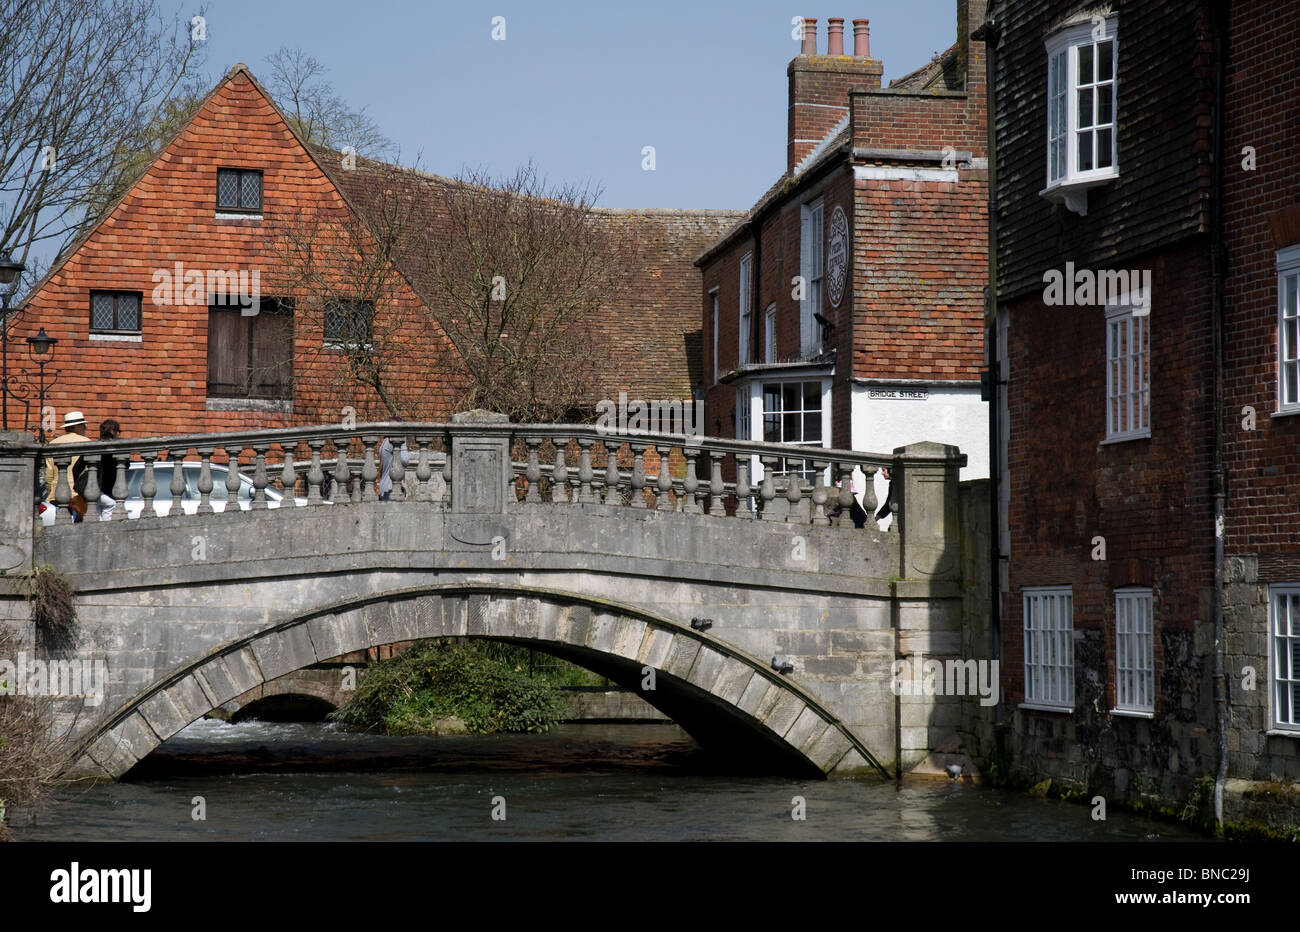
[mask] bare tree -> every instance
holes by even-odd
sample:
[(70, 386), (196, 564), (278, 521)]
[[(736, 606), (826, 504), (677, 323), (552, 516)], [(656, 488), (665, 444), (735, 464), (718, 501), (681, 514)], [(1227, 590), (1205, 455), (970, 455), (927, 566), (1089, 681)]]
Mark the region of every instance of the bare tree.
[(298, 133), (308, 142), (339, 151), (350, 147), (355, 154), (370, 157), (381, 157), (392, 151), (393, 145), (363, 108), (354, 110), (336, 93), (331, 83), (323, 77), (329, 70), (326, 65), (298, 49), (282, 47), (265, 59), (270, 69), (266, 77), (266, 86)]
[(597, 194), (586, 187), (563, 184), (551, 187), (530, 163), (505, 178), (493, 179), (481, 170), (465, 170), (454, 183), (441, 185), (439, 237), (424, 239), (420, 261), (438, 304), (430, 310), (457, 348), (457, 364), (467, 386), (461, 405), (504, 412), (517, 421), (554, 421), (588, 403), (610, 356), (596, 324), (602, 305), (612, 302), (617, 282), (618, 258), (610, 231), (594, 220), (592, 211)]
[(84, 223), (87, 203), (104, 203), (102, 189), (113, 184), (122, 151), (139, 138), (199, 62), (201, 42), (192, 36), (191, 18), (178, 15), (169, 20), (158, 9), (157, 0), (8, 0), (0, 19), (0, 197), (0, 252), (12, 251), (16, 259), (27, 263), (33, 246), (51, 241), (62, 251)]
[(361, 418), (408, 420), (437, 416), (436, 396), (427, 390), (447, 369), (446, 350), (428, 335), (428, 319), (402, 271), (420, 232), (415, 213), (418, 203), (410, 189), (421, 184), (417, 176), (398, 174), (388, 181), (385, 193), (368, 206), (364, 223), (357, 223), (346, 206), (317, 204), (302, 207), (281, 223), (273, 246), (278, 262), (269, 286), (294, 300), (296, 325), (309, 327), (313, 335), (294, 359), (295, 381), (314, 380), (310, 393), (336, 409), (350, 404)]

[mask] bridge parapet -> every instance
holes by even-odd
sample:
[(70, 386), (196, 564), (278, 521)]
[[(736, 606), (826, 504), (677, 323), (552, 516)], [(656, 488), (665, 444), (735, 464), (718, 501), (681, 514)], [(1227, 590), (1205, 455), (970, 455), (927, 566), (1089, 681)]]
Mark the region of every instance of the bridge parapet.
[[(861, 505), (869, 516), (878, 509), (872, 481), (879, 468), (894, 469), (890, 503), (901, 527), (910, 565), (900, 566), (900, 576), (946, 573), (944, 524), (954, 519), (957, 471), (967, 458), (954, 447), (928, 443), (895, 449), (893, 455), (663, 433), (614, 433), (593, 425), (516, 424), (488, 412), (467, 412), (446, 423), (385, 422), (102, 441), (42, 449), (20, 438), (0, 439), (0, 482), (4, 500), (26, 501), (27, 485), (43, 474), (37, 458), (50, 457), (57, 467), (55, 524), (72, 523), (68, 467), (77, 456), (94, 463), (111, 456), (118, 464), (114, 487), (100, 490), (98, 470), (86, 472), (87, 518), (127, 519), (128, 472), (139, 469), (143, 516), (183, 515), (183, 500), (196, 501), (197, 514), (214, 514), (213, 491), (220, 484), (218, 499), (245, 496), (247, 510), (262, 510), (287, 500), (306, 507), (376, 501), (385, 440), (401, 440), (403, 455), (391, 455), (392, 500), (429, 502), (455, 514), (500, 514), (529, 505), (595, 504), (826, 527), (853, 528), (850, 476), (858, 469), (867, 479)], [(158, 467), (184, 460), (197, 475), (196, 487), (187, 486), (186, 469), (165, 469), (169, 484), (159, 497)], [(15, 568), (31, 561), (29, 548), (24, 556), (10, 555)], [(912, 501), (917, 521), (909, 523), (907, 502)], [(115, 506), (101, 506), (101, 493)]]

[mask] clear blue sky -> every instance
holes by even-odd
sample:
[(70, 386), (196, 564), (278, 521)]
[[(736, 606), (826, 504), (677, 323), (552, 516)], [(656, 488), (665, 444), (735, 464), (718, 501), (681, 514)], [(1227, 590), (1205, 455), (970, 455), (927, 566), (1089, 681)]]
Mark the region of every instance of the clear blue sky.
[[(363, 107), (401, 148), (401, 160), (449, 176), (467, 164), (504, 174), (531, 158), (551, 180), (591, 182), (605, 189), (599, 204), (616, 207), (748, 208), (785, 168), (788, 62), (799, 50), (790, 21), (800, 14), (819, 18), (819, 50), (824, 52), (826, 18), (844, 16), (847, 47), (851, 48), (853, 17), (870, 18), (872, 56), (883, 60), (886, 81), (917, 68), (956, 39), (956, 0), (859, 1), (856, 8), (838, 0), (814, 9), (771, 0), (695, 3), (672, 0), (455, 3), (382, 0), (207, 0), (207, 68), (214, 80), (239, 60), (264, 75), (266, 56), (282, 45), (297, 47), (328, 64), (334, 89), (354, 107)], [(643, 172), (641, 150), (646, 144), (656, 147), (656, 171)], [(492, 41), (491, 19), (505, 16), (506, 41)]]

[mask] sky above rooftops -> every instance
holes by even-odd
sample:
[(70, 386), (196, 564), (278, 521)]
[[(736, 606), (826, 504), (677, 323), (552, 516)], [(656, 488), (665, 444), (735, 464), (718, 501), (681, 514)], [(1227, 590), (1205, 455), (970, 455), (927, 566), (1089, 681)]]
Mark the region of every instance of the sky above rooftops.
[[(845, 16), (845, 45), (852, 48), (852, 18), (869, 18), (872, 56), (883, 60), (885, 83), (924, 64), (956, 40), (956, 0), (831, 3), (808, 9), (772, 0), (736, 2), (573, 2), (569, 0), (474, 3), (314, 0), (208, 0), (206, 68), (213, 82), (240, 60), (261, 78), (269, 71), (264, 58), (283, 45), (300, 49), (330, 66), (327, 77), (350, 106), (365, 109), (401, 150), (398, 161), (448, 176), (469, 165), (503, 175), (530, 159), (553, 181), (588, 182), (603, 189), (599, 204), (610, 207), (709, 208), (742, 209), (751, 206), (784, 170), (788, 96), (786, 65), (799, 49), (791, 21), (800, 14), (818, 17), (819, 51), (825, 51), (826, 17)], [(493, 17), (505, 18), (505, 40), (493, 40)], [(645, 146), (655, 147), (655, 171), (643, 170)]]

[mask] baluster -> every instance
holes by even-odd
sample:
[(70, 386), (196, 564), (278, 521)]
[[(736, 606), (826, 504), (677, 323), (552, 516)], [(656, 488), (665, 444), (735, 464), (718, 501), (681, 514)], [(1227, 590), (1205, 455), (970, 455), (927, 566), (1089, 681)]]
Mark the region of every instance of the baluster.
[(643, 462), (644, 454), (649, 445), (644, 443), (629, 443), (634, 455), (634, 465), (630, 479), (631, 499), (630, 503), (633, 508), (643, 509), (647, 508), (644, 492), (646, 481)]
[(442, 464), (443, 492), (443, 502), (449, 509), (452, 502), (452, 434), (448, 432), (443, 434), (443, 460)]
[(814, 485), (811, 496), (812, 506), (812, 524), (818, 526), (829, 526), (830, 522), (825, 513), (825, 506), (828, 496), (827, 490), (823, 481), (823, 470), (827, 464), (823, 462), (813, 461), (814, 477)]
[(269, 479), (266, 467), (266, 454), (270, 447), (269, 443), (263, 442), (251, 444), (254, 452), (253, 498), (250, 506), (251, 510), (266, 510), (267, 504), (265, 491), (269, 483)]
[(594, 474), (591, 464), (590, 449), (594, 441), (589, 438), (578, 438), (577, 442), (580, 448), (580, 463), (578, 473), (578, 478), (580, 486), (580, 493), (577, 500), (583, 503), (598, 503), (599, 499), (595, 494), (592, 485)]
[(332, 474), (334, 480), (330, 498), (335, 504), (349, 503), (349, 494), (350, 464), (348, 454), (348, 442), (343, 438), (334, 439), (335, 463)]
[(426, 436), (416, 436), (416, 441), (418, 449), (415, 474), (417, 482), (416, 493), (416, 501), (430, 502), (431, 492), (429, 485), (432, 475), (432, 471), (429, 459), (429, 448), (430, 438)]
[(280, 478), (283, 496), (280, 510), (291, 509), (296, 505), (296, 472), (293, 460), (293, 449), (283, 441), (280, 446), (284, 458)]
[(73, 519), (68, 507), (72, 496), (72, 491), (67, 481), (66, 471), (72, 459), (71, 454), (55, 454), (50, 457), (54, 461), (56, 472), (56, 480), (51, 501), (55, 503), (56, 508), (55, 519), (56, 524), (72, 523)]
[(887, 490), (887, 497), (890, 508), (890, 520), (885, 533), (899, 533), (902, 519), (902, 512), (906, 507), (906, 502), (900, 501), (900, 497), (903, 493), (903, 483), (901, 479), (901, 471), (896, 467), (891, 467), (890, 474), (891, 478)]
[(109, 520), (126, 520), (125, 507), (125, 500), (128, 493), (128, 472), (130, 460), (130, 454), (124, 454), (120, 456), (114, 456), (115, 472), (115, 478), (111, 493), (116, 503)]
[(620, 477), (617, 459), (617, 454), (622, 442), (618, 440), (603, 440), (607, 453), (607, 461), (605, 473), (605, 495), (604, 502), (608, 505), (622, 505), (622, 496), (620, 488)]
[(669, 467), (669, 455), (671, 451), (671, 446), (656, 444), (654, 447), (659, 456), (659, 467), (656, 485), (657, 490), (656, 499), (656, 510), (663, 511), (673, 511), (673, 504), (670, 493), (673, 485)]
[(324, 479), (324, 474), (321, 465), (321, 452), (325, 444), (325, 439), (311, 439), (306, 442), (311, 450), (311, 462), (307, 472), (307, 505), (320, 505), (322, 501), (320, 489)]
[(566, 438), (553, 438), (556, 455), (556, 460), (552, 475), (551, 499), (552, 503), (566, 502), (565, 489), (568, 477), (565, 452)]
[(852, 475), (853, 465), (848, 463), (837, 463), (836, 467), (839, 475), (839, 497), (840, 511), (837, 522), (837, 526), (843, 528), (854, 528), (851, 512), (854, 499), (852, 492)]
[(216, 448), (211, 446), (196, 449), (201, 459), (200, 473), (198, 481), (198, 488), (200, 495), (200, 500), (198, 510), (198, 514), (211, 514), (216, 512), (212, 506), (210, 496), (213, 486), (211, 471), (211, 457)]
[(404, 446), (409, 457), (409, 446), (404, 436), (400, 445), (394, 442), (389, 474), (392, 482), (392, 489), (390, 495), (390, 501), (405, 501), (407, 497), (405, 484), (406, 466), (402, 461), (402, 451)]
[(807, 519), (802, 516), (800, 506), (803, 498), (801, 472), (807, 461), (800, 461), (800, 468), (796, 469), (794, 465), (795, 461), (787, 460), (787, 483), (785, 497), (788, 504), (788, 511), (785, 521), (789, 523), (807, 523)]
[(752, 520), (755, 516), (751, 501), (752, 491), (749, 480), (751, 465), (751, 457), (736, 455), (737, 477), (735, 491), (736, 501), (735, 516)]
[(93, 515), (93, 520), (99, 520), (103, 511), (100, 499), (100, 491), (98, 475), (98, 463), (86, 462), (86, 480), (84, 498), (87, 504), (86, 520), (91, 520)]
[(715, 516), (725, 516), (725, 505), (723, 499), (725, 487), (722, 475), (722, 461), (725, 455), (722, 451), (708, 450), (710, 460), (709, 507), (708, 514)]
[(695, 448), (688, 445), (683, 448), (686, 464), (683, 486), (683, 492), (682, 513), (702, 514), (703, 510), (697, 495), (702, 497), (703, 493), (699, 491), (700, 485), (696, 471), (696, 461), (699, 451)]
[(761, 506), (761, 520), (772, 521), (776, 520), (775, 509), (771, 506), (776, 497), (773, 475), (778, 458), (773, 456), (760, 456), (760, 462), (763, 467), (763, 479), (760, 486), (759, 495)]
[(379, 441), (377, 436), (372, 435), (361, 438), (364, 448), (362, 472), (362, 479), (361, 502), (373, 502), (378, 500), (378, 494), (376, 488), (376, 482), (378, 478), (378, 468), (376, 462), (376, 447)]
[[(161, 516), (156, 499), (157, 487), (154, 465), (158, 452), (150, 450), (140, 454), (145, 464), (141, 488), (142, 505), (141, 514), (142, 518), (146, 513), (146, 509), (152, 509), (154, 516)], [(169, 513), (173, 518), (182, 514), (180, 506), (175, 504), (175, 495), (173, 494), (173, 506)], [(176, 462), (173, 466), (173, 477), (179, 468), (180, 464)], [(168, 458), (170, 459), (173, 451), (168, 450)], [(173, 487), (176, 482), (173, 478)]]
[(227, 491), (227, 511), (240, 509), (238, 495), (241, 484), (241, 480), (239, 468), (239, 455), (243, 448), (233, 448), (228, 446), (224, 448), (227, 455), (227, 472), (225, 482), (225, 487)]
[[(172, 475), (169, 484), (169, 490), (171, 494), (171, 506), (168, 514), (175, 516), (184, 515), (183, 502), (186, 486), (184, 468), (184, 461), (188, 448), (180, 451), (179, 458), (176, 450), (168, 449), (167, 458), (172, 465)], [(144, 498), (147, 507), (153, 508), (154, 512), (158, 513), (152, 498)], [(146, 509), (142, 508), (141, 514), (145, 514)]]
[(525, 475), (528, 484), (525, 496), (525, 501), (531, 503), (541, 503), (539, 484), (541, 475), (538, 457), (538, 450), (542, 438), (535, 436), (525, 437), (525, 442), (528, 452), (528, 460)]

